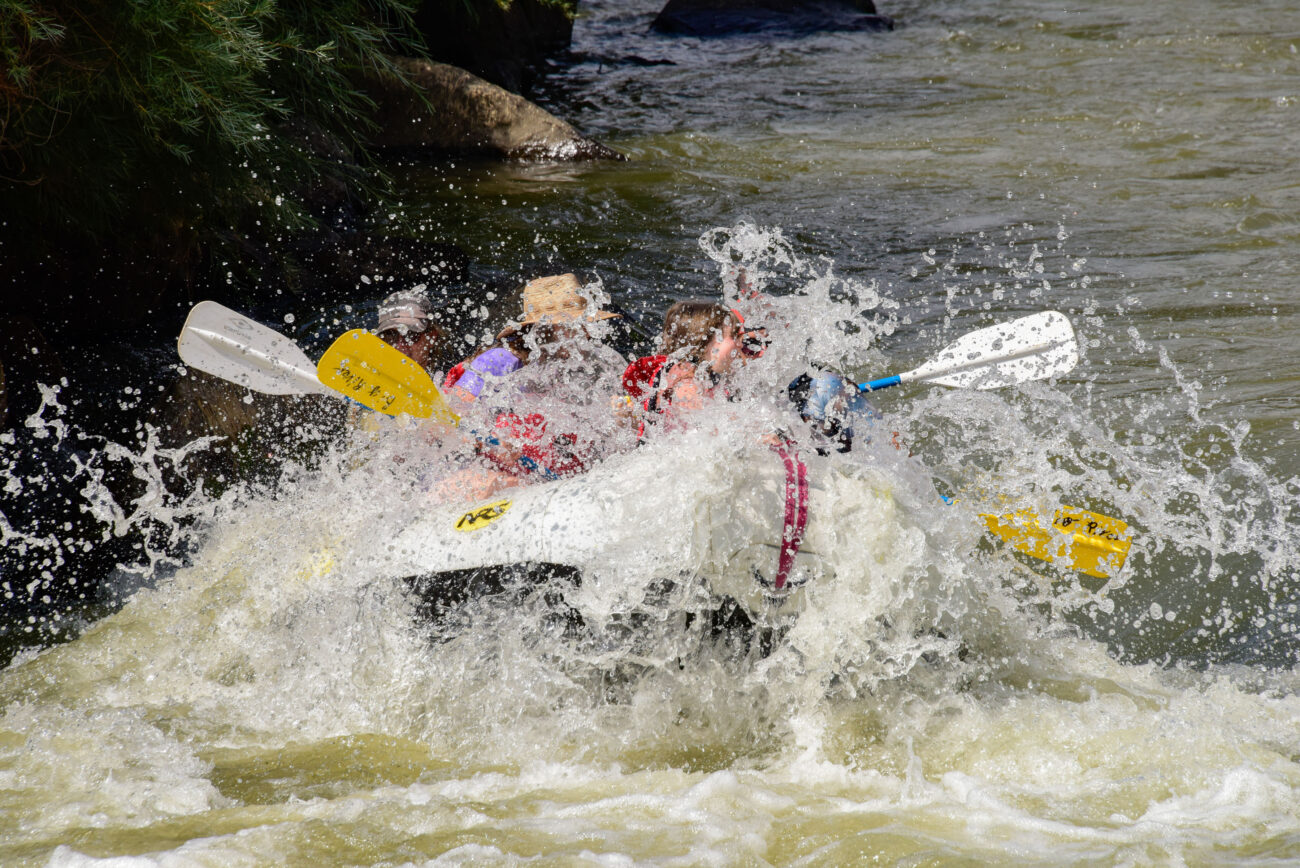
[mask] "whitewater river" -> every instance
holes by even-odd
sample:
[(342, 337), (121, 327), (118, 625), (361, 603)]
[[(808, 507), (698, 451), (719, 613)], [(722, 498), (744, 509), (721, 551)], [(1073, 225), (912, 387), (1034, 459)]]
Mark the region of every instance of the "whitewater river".
[[(76, 484), (107, 532), (151, 524), (137, 567), (112, 574), (128, 601), (109, 616), (87, 608), (76, 640), (21, 651), (0, 674), (0, 863), (7, 865), (1058, 865), (1293, 864), (1300, 860), (1300, 548), (1294, 528), (1300, 488), (1300, 368), (1294, 336), (1300, 296), (1300, 22), (1292, 2), (1096, 1), (1070, 12), (1044, 0), (891, 2), (896, 30), (704, 41), (648, 34), (653, 7), (617, 0), (585, 5), (573, 39), (579, 62), (550, 79), (540, 100), (631, 159), (595, 165), (395, 167), (401, 192), (378, 222), (463, 245), (480, 268), (514, 276), (577, 269), (652, 328), (671, 300), (728, 291), (727, 266), (743, 265), (773, 298), (773, 346), (750, 374), (749, 395), (771, 395), (811, 364), (873, 377), (911, 368), (965, 332), (1040, 310), (1063, 310), (1078, 330), (1084, 358), (1068, 377), (991, 392), (908, 386), (878, 396), (875, 434), (848, 454), (811, 459), (810, 541), (822, 565), (772, 644), (712, 638), (695, 592), (736, 565), (716, 557), (727, 535), (777, 539), (780, 460), (753, 442), (785, 412), (779, 401), (736, 402), (737, 423), (612, 458), (587, 481), (598, 505), (575, 538), (602, 551), (581, 589), (471, 607), (431, 626), (405, 588), (419, 555), (398, 532), (426, 521), (432, 539), (451, 535), (427, 489), (439, 448), (398, 429), (258, 490), (167, 499), (160, 468), (178, 456), (135, 443), (114, 454), (138, 468), (137, 500), (119, 503), (88, 469)], [(1014, 554), (981, 535), (978, 511), (1028, 507), (1046, 515), (1066, 503), (1127, 521), (1134, 541), (1124, 570), (1107, 582)], [(44, 552), (48, 580), (65, 588), (97, 583), (58, 552), (102, 541), (36, 538), (11, 514), (0, 525), (6, 545)], [(76, 441), (76, 413), (54, 399), (25, 429), (93, 469), (95, 450)], [(567, 533), (539, 520), (528, 530), (540, 547)]]

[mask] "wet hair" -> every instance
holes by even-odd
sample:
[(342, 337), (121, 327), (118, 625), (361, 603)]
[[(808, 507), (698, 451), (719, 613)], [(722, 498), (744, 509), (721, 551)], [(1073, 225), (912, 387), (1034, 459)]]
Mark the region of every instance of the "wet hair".
[(662, 337), (664, 353), (671, 356), (680, 356), (692, 363), (698, 364), (703, 360), (704, 350), (714, 335), (721, 334), (729, 322), (733, 333), (740, 332), (740, 322), (731, 310), (718, 303), (694, 299), (676, 302), (665, 314)]

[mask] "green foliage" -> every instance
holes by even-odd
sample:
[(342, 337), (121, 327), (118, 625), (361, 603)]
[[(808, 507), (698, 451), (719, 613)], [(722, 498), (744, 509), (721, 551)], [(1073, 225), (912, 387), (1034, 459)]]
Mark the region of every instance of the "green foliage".
[(420, 53), (409, 37), (412, 6), (403, 0), (0, 0), (0, 213), (31, 228), (52, 227), (94, 238), (206, 239), (240, 225), (260, 225), (265, 231), (311, 223), (301, 192), (325, 178), (353, 183), (364, 178), (348, 155), (362, 153), (370, 102), (354, 88), (352, 74), (363, 69), (392, 69), (384, 53)]

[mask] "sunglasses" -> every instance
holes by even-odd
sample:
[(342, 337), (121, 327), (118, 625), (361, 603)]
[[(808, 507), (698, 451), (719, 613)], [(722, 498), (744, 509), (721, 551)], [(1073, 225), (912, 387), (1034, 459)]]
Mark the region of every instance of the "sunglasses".
[(741, 355), (747, 358), (756, 358), (761, 356), (766, 348), (770, 344), (770, 340), (767, 336), (765, 330), (746, 331), (740, 336), (739, 347)]

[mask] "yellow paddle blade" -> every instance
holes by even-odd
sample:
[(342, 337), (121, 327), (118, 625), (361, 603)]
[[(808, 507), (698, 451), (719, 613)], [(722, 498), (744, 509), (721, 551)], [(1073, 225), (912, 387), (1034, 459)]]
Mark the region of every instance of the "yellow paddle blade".
[(317, 375), (321, 382), (369, 408), (394, 416), (405, 413), (417, 418), (432, 417), (447, 424), (456, 424), (459, 420), (439, 392), (431, 377), (415, 362), (374, 335), (364, 330), (357, 329), (348, 332), (338, 338), (323, 355), (317, 365)]
[(1064, 506), (1056, 512), (1050, 527), (1044, 528), (1039, 515), (1030, 509), (1002, 515), (982, 514), (990, 532), (1021, 552), (1049, 562), (1064, 564), (1094, 577), (1111, 578), (1122, 570), (1131, 545), (1127, 524), (1118, 519), (1074, 507)]
[(334, 570), (336, 566), (336, 560), (332, 548), (323, 548), (312, 555), (295, 573), (295, 577), (303, 581), (324, 577)]

